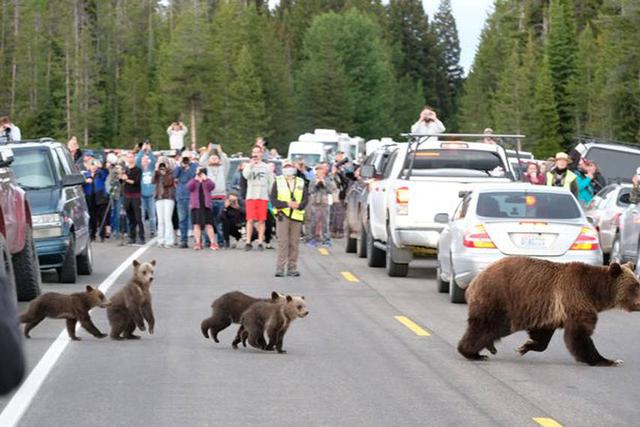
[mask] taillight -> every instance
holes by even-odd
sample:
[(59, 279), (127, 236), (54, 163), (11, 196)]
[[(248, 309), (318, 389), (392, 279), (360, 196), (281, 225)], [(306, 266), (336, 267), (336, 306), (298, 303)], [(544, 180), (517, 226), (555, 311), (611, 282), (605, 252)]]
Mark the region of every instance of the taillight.
[(463, 238), (463, 246), (470, 248), (496, 248), (495, 244), (492, 241), (485, 229), (483, 225), (477, 225), (466, 233)]
[(396, 203), (399, 204), (407, 204), (409, 201), (409, 188), (407, 187), (401, 187), (397, 189), (396, 190)]
[(596, 231), (591, 228), (587, 227), (582, 227), (581, 231), (576, 240), (571, 247), (570, 250), (598, 250), (600, 246), (599, 245), (598, 235)]

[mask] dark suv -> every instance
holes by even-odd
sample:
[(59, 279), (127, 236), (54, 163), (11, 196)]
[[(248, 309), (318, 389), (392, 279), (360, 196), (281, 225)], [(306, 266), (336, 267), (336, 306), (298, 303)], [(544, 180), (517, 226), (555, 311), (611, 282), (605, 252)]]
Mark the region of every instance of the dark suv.
[(10, 167), (14, 159), (14, 155), (11, 149), (5, 146), (0, 146), (0, 269), (0, 276), (5, 276), (12, 287), (17, 290), (18, 299), (22, 301), (29, 301), (40, 294), (41, 279), (38, 259), (35, 248), (30, 205), (23, 190), (17, 185), (15, 177)]
[(84, 177), (77, 169), (68, 150), (64, 145), (49, 138), (16, 142), (6, 145), (13, 150), (14, 158), (12, 165), (18, 184), (25, 190), (32, 209), (35, 242), (41, 270), (56, 269), (61, 283), (75, 283), (78, 274), (87, 275), (92, 274), (92, 255), (89, 234), (89, 215), (83, 191)]

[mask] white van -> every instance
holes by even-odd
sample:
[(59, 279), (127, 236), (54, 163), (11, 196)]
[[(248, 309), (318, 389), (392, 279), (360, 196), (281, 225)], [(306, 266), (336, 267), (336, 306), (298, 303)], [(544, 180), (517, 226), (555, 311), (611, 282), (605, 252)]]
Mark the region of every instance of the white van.
[(291, 161), (295, 161), (299, 159), (304, 159), (306, 166), (313, 167), (319, 163), (326, 161), (326, 151), (323, 143), (318, 142), (298, 141), (290, 142), (287, 158)]

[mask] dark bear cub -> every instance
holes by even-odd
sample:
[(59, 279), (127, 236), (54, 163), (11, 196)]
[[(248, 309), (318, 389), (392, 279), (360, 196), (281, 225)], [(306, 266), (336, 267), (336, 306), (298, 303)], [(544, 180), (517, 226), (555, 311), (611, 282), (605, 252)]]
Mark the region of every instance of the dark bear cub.
[(26, 323), (23, 336), (30, 338), (29, 332), (43, 320), (47, 317), (57, 319), (66, 319), (66, 326), (69, 337), (73, 340), (81, 340), (76, 335), (75, 331), (76, 323), (79, 321), (82, 327), (97, 338), (103, 338), (107, 336), (99, 331), (91, 320), (89, 312), (92, 308), (97, 307), (105, 308), (110, 306), (111, 302), (107, 299), (101, 291), (90, 286), (86, 286), (85, 291), (68, 295), (52, 292), (46, 293), (31, 301), (26, 311), (20, 315), (20, 323)]
[[(279, 353), (287, 353), (283, 348), (283, 338), (292, 322), (297, 318), (306, 317), (310, 312), (307, 310), (304, 296), (299, 297), (287, 295), (284, 300), (276, 303), (264, 302), (259, 302), (255, 303), (247, 310), (243, 314), (241, 318), (241, 325), (232, 346), (237, 349), (237, 344), (248, 339), (249, 344), (256, 348), (270, 351), (275, 348)], [(265, 341), (264, 336), (265, 330), (269, 339), (268, 343)]]
[(238, 291), (235, 291), (226, 293), (219, 297), (211, 303), (212, 311), (212, 315), (201, 322), (201, 331), (205, 338), (209, 338), (209, 334), (214, 341), (218, 343), (217, 333), (225, 329), (233, 323), (240, 323), (241, 315), (253, 304), (259, 301), (270, 302), (276, 302), (284, 299), (284, 296), (277, 292), (273, 291), (270, 299), (263, 299), (255, 298)]
[(138, 339), (141, 337), (133, 334), (137, 326), (141, 331), (145, 331), (145, 326), (144, 321), (147, 320), (150, 335), (154, 333), (155, 320), (152, 308), (152, 302), (151, 298), (150, 287), (154, 279), (154, 268), (156, 264), (155, 260), (145, 264), (135, 260), (133, 262), (134, 274), (127, 284), (113, 295), (111, 299), (112, 305), (108, 308), (107, 313), (108, 318), (111, 328), (110, 337), (115, 340), (130, 339)]
[(623, 265), (613, 263), (609, 266), (593, 266), (578, 262), (566, 263), (556, 263), (544, 260), (522, 257), (508, 257), (492, 264), (473, 280), (466, 292), (469, 308), (467, 329), (458, 346), (458, 350), (464, 357), (474, 360), (483, 360), (487, 357), (479, 354), (485, 348), (495, 355), (494, 343), (501, 338), (521, 330), (527, 330), (530, 339), (517, 350), (522, 356), (530, 351), (542, 352), (546, 349), (556, 329), (563, 328), (565, 344), (576, 360), (594, 366), (608, 366), (619, 365), (623, 361), (604, 358), (597, 350), (591, 338), (597, 322), (599, 312), (616, 308), (631, 311), (640, 311), (640, 283), (634, 273), (635, 267), (631, 262)]

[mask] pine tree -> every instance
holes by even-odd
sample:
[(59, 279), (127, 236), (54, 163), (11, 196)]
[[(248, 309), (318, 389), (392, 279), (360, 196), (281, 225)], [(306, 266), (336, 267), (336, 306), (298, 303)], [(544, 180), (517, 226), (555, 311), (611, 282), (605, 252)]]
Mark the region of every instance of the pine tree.
[(577, 65), (576, 74), (569, 86), (569, 91), (575, 110), (574, 114), (575, 120), (575, 130), (578, 135), (586, 133), (586, 125), (591, 121), (590, 114), (595, 95), (594, 90), (595, 71), (597, 58), (599, 53), (596, 44), (596, 40), (589, 24), (581, 33), (578, 42)]
[(559, 118), (555, 101), (549, 61), (545, 54), (539, 70), (534, 99), (534, 108), (532, 114), (532, 121), (531, 138), (534, 144), (534, 154), (539, 158), (545, 158), (552, 155), (562, 150), (562, 139), (559, 132), (560, 131)]
[(500, 78), (498, 87), (492, 107), (492, 114), (495, 119), (495, 129), (501, 133), (516, 133), (520, 134), (525, 132), (525, 106), (528, 81), (526, 81), (520, 55), (517, 49), (513, 49), (505, 64)]
[(566, 0), (556, 0), (551, 2), (549, 22), (550, 28), (547, 38), (547, 52), (560, 124), (560, 134), (563, 139), (565, 147), (569, 147), (573, 140), (574, 123), (573, 116), (574, 107), (570, 93), (570, 84), (576, 73), (576, 60), (578, 48), (575, 33), (575, 24), (572, 12), (568, 6)]

